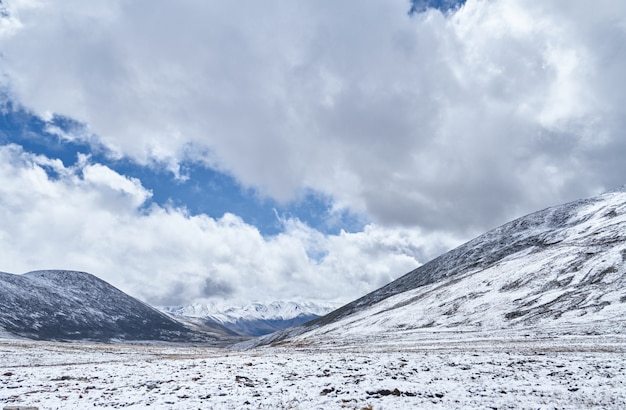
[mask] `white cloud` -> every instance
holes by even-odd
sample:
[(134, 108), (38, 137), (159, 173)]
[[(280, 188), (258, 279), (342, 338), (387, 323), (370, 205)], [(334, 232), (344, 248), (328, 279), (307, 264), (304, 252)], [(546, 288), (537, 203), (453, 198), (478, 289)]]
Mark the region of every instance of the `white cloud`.
[(191, 2), (96, 0), (6, 1), (11, 17), (10, 29), (0, 33), (3, 72), (16, 99), (43, 116), (51, 111), (85, 122), (111, 151), (147, 163), (162, 161), (175, 173), (180, 160), (203, 158), (209, 165), (234, 174), (244, 185), (255, 186), (268, 195), (284, 200), (309, 188), (333, 197), (336, 206), (364, 212), (381, 225), (403, 224), (456, 232), (479, 232), (526, 212), (622, 184), (626, 165), (621, 159), (626, 100), (622, 82), (626, 66), (626, 4), (621, 0), (594, 2), (510, 0), (506, 1), (468, 0), (464, 7), (446, 17), (434, 10), (408, 18), (408, 2), (383, 0), (349, 4), (335, 1)]
[[(407, 272), (456, 243), (454, 239), (436, 235), (422, 235), (416, 230), (391, 230), (371, 225), (362, 232), (353, 234), (325, 235), (295, 220), (285, 220), (285, 231), (274, 237), (264, 238), (255, 227), (248, 225), (235, 215), (227, 214), (217, 220), (204, 215), (190, 215), (184, 210), (153, 205), (144, 210), (144, 202), (150, 195), (138, 180), (125, 177), (103, 165), (91, 163), (84, 157), (74, 168), (66, 168), (58, 161), (26, 153), (16, 145), (0, 146), (0, 248), (1, 270), (18, 273), (39, 269), (77, 269), (93, 273), (133, 295), (155, 304), (181, 304), (206, 299), (235, 303), (253, 300), (298, 299), (349, 301)], [(55, 171), (54, 179), (45, 170), (49, 167)]]
[(143, 187), (138, 179), (134, 178), (128, 178), (121, 175), (106, 166), (100, 164), (86, 165), (82, 169), (82, 179), (85, 183), (94, 185), (93, 189), (97, 191), (103, 192), (103, 188), (107, 188), (113, 196), (120, 197), (128, 197), (134, 206), (138, 207), (151, 197), (151, 193)]

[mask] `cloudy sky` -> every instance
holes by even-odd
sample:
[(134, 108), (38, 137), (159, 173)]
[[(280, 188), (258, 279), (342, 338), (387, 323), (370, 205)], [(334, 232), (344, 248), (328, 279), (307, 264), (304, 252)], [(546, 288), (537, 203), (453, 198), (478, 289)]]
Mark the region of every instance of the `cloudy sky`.
[(379, 0), (353, 1), (321, 0), (205, 1), (197, 0), (0, 0), (0, 271), (15, 273), (52, 268), (85, 270), (152, 304), (172, 305), (206, 301), (231, 304), (282, 299), (348, 301), (377, 288), (480, 233), (535, 210), (608, 190), (626, 183), (626, 3), (622, 0), (497, 0), (439, 1)]

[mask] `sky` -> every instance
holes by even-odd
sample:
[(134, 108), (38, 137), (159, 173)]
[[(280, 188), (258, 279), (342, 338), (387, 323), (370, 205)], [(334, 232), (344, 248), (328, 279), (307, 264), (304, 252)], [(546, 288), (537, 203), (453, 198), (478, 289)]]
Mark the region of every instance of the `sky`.
[(146, 0), (0, 0), (0, 271), (18, 273), (41, 269), (84, 270), (153, 305), (182, 305), (191, 303), (244, 304), (250, 301), (294, 300), (348, 302), (383, 285), (477, 235), (530, 212), (613, 189), (626, 183), (626, 2), (619, 0), (492, 0), (442, 1), (372, 0), (353, 2), (331, 0), (217, 2)]

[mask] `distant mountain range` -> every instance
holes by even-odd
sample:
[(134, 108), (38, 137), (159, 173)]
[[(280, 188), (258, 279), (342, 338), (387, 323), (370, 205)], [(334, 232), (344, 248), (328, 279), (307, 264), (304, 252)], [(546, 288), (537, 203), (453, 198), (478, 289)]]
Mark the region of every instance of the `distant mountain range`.
[(280, 342), (289, 339), (300, 342), (364, 343), (406, 340), (435, 333), (465, 332), (478, 335), (511, 331), (529, 336), (551, 332), (585, 334), (626, 333), (626, 192), (623, 188), (616, 191), (539, 211), (499, 227), (437, 258), (381, 288), (322, 317), (295, 328), (273, 334), (252, 342), (243, 342), (242, 347)]
[(196, 304), (179, 307), (161, 307), (160, 309), (177, 317), (190, 318), (204, 318), (218, 323), (238, 334), (248, 336), (258, 336), (267, 334), (290, 327), (299, 325), (318, 318), (332, 311), (339, 306), (329, 303), (298, 302), (290, 301), (277, 301), (266, 304), (257, 302), (240, 307), (234, 307), (220, 308), (213, 304)]
[(42, 340), (138, 341), (197, 342), (222, 344), (234, 337), (235, 333), (210, 320), (177, 320), (140, 301), (129, 296), (107, 283), (90, 274), (82, 272), (53, 270), (39, 271), (18, 275), (0, 272), (0, 334)]

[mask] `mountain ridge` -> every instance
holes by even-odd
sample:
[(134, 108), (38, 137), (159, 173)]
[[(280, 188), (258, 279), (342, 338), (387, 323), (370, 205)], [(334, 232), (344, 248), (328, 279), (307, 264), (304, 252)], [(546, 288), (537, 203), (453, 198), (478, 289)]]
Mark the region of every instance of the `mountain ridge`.
[(487, 332), (531, 328), (537, 331), (551, 326), (569, 332), (595, 332), (597, 321), (610, 322), (611, 331), (626, 333), (626, 262), (626, 192), (622, 187), (604, 194), (545, 209), (517, 219), (492, 230), (434, 259), (385, 286), (343, 306), (327, 315), (298, 327), (270, 335), (253, 342), (244, 342), (242, 346), (275, 343), (288, 339), (294, 341), (322, 339), (348, 340), (348, 335), (367, 340), (379, 338), (424, 335), (429, 332), (446, 331)]

